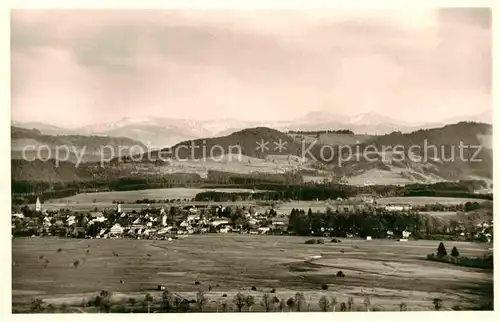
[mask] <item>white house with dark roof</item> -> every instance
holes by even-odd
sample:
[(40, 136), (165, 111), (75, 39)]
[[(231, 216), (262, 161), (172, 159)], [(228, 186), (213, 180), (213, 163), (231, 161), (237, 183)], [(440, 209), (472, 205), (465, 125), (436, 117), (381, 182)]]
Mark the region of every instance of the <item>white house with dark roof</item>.
[(124, 230), (122, 226), (118, 223), (117, 223), (111, 227), (110, 232), (110, 236), (121, 236), (123, 234)]

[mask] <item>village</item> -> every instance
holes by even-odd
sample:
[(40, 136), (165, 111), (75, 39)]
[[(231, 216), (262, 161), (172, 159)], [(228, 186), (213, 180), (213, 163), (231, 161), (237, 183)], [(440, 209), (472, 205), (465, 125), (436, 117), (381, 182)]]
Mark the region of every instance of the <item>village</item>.
[[(68, 209), (51, 210), (42, 208), (42, 204), (38, 198), (34, 210), (25, 205), (19, 212), (12, 213), (12, 237), (39, 237), (90, 238), (102, 239), (119, 238), (169, 240), (180, 238), (194, 234), (218, 233), (222, 234), (233, 233), (258, 235), (267, 234), (278, 235), (295, 234), (331, 237), (344, 237), (351, 238), (360, 236), (369, 240), (380, 237), (408, 241), (412, 232), (423, 233), (429, 230), (429, 225), (434, 225), (435, 231), (461, 238), (469, 237), (491, 243), (493, 236), (493, 220), (477, 220), (473, 223), (454, 220), (444, 225), (434, 218), (423, 227), (417, 227), (412, 223), (412, 219), (421, 210), (437, 208), (442, 211), (456, 210), (460, 208), (456, 205), (428, 205), (427, 208), (414, 206), (407, 204), (378, 204), (375, 197), (367, 195), (361, 195), (344, 200), (340, 198), (328, 204), (328, 212), (322, 218), (326, 224), (307, 224), (307, 227), (295, 227), (296, 214), (311, 217), (314, 212), (301, 209), (284, 209), (272, 206), (258, 206), (203, 204), (183, 202), (154, 207), (149, 206), (138, 210), (124, 211), (121, 203), (116, 204), (115, 209), (105, 209), (101, 211), (96, 208), (91, 211), (75, 211)], [(408, 223), (399, 224), (397, 233), (391, 228), (381, 228), (377, 225), (367, 233), (361, 234), (357, 229), (345, 229), (341, 232), (334, 226), (325, 222), (329, 212), (331, 217), (339, 214), (345, 216), (364, 214), (368, 221), (371, 215), (387, 215), (408, 218)]]

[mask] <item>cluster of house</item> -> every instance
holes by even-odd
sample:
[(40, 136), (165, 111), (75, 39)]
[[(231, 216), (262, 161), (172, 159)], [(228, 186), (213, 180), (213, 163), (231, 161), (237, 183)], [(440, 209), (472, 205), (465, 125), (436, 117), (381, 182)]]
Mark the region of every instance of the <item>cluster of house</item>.
[(393, 203), (381, 204), (377, 202), (376, 196), (369, 194), (361, 194), (354, 197), (347, 199), (337, 198), (334, 204), (330, 206), (333, 210), (337, 210), (350, 211), (371, 208), (383, 209), (389, 212), (403, 212), (412, 210), (412, 205), (405, 203)]
[[(276, 231), (278, 232), (286, 230), (288, 225), (288, 217), (284, 215), (269, 216), (265, 213), (251, 212), (247, 210), (243, 213), (245, 226), (231, 223), (229, 219), (216, 215), (209, 215), (206, 208), (197, 208), (181, 209), (174, 219), (163, 207), (159, 212), (123, 212), (120, 204), (115, 211), (106, 214), (99, 211), (94, 211), (83, 213), (75, 213), (64, 211), (50, 212), (42, 209), (37, 201), (36, 212), (41, 215), (34, 217), (28, 217), (21, 213), (12, 213), (12, 226), (13, 234), (24, 235), (33, 235), (100, 238), (135, 238), (160, 239), (171, 238), (178, 235), (201, 233), (227, 233), (231, 232), (255, 234), (264, 234)], [(220, 206), (217, 210), (224, 211), (224, 207)]]
[(493, 220), (489, 221), (491, 222), (484, 222), (476, 224), (476, 232), (474, 236), (475, 237), (479, 239), (482, 239), (490, 243), (493, 239)]

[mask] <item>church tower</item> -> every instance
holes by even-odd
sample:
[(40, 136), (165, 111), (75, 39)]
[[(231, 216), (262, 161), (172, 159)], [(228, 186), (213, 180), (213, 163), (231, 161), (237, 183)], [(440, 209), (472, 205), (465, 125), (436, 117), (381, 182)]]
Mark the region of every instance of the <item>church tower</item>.
[(35, 208), (36, 212), (40, 212), (41, 210), (41, 203), (39, 199), (39, 197), (37, 197)]
[(167, 215), (164, 208), (161, 208), (160, 214), (162, 222), (162, 226), (167, 226)]

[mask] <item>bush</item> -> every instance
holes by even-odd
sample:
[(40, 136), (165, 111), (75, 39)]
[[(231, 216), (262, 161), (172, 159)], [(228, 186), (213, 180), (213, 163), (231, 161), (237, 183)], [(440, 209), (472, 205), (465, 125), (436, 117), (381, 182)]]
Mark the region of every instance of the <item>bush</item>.
[(341, 241), (341, 240), (334, 238), (331, 240), (331, 242), (336, 243), (340, 243)]
[(336, 275), (338, 277), (345, 277), (345, 275), (342, 271), (338, 271)]
[(438, 311), (442, 308), (443, 304), (442, 300), (439, 298), (434, 298), (433, 300), (433, 304), (436, 311)]
[(322, 284), (321, 287), (322, 290), (328, 290), (328, 285), (326, 284)]
[(437, 251), (437, 255), (438, 257), (442, 257), (447, 256), (447, 251), (443, 243), (441, 242), (438, 247)]
[(194, 285), (195, 284), (196, 285), (200, 285), (200, 282), (199, 281), (195, 281)]
[(316, 244), (316, 240), (315, 239), (311, 239), (309, 240), (308, 240), (304, 243), (307, 244)]
[(275, 293), (276, 291), (275, 287), (274, 289), (273, 287), (270, 292), (271, 293)]
[(253, 291), (257, 291), (257, 288), (254, 286), (252, 286), (251, 289)]
[(458, 249), (455, 247), (454, 246), (451, 252), (451, 256), (453, 257), (457, 257), (460, 256)]
[(318, 304), (322, 312), (327, 312), (330, 306), (330, 303), (327, 297), (323, 295), (319, 300)]
[(128, 313), (127, 308), (126, 310), (125, 306), (121, 305), (117, 305), (116, 307), (113, 307), (113, 311), (116, 313)]
[(324, 244), (324, 240), (322, 239), (317, 239), (316, 242), (318, 244)]

